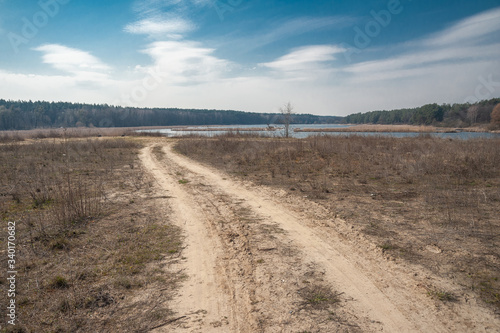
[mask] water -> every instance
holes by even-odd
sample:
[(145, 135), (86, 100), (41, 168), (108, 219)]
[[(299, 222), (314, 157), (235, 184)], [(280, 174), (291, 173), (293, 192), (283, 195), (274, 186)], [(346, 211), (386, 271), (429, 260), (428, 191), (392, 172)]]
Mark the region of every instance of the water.
[[(371, 136), (411, 137), (417, 137), (423, 134), (437, 137), (457, 139), (490, 138), (500, 138), (500, 133), (469, 132), (447, 133), (425, 133), (403, 132), (294, 132), (295, 128), (306, 129), (329, 128), (346, 128), (350, 125), (328, 124), (291, 124), (289, 132), (290, 136), (296, 138), (305, 138), (311, 136), (323, 135), (342, 136), (356, 135)], [(163, 129), (140, 130), (139, 132), (148, 132), (161, 133), (168, 137), (174, 137), (190, 135), (198, 135), (211, 137), (228, 133), (226, 129), (230, 129), (234, 131), (251, 128), (262, 128), (262, 131), (241, 131), (242, 135), (246, 133), (263, 135), (271, 137), (284, 137), (284, 129), (282, 125), (272, 125), (277, 129), (274, 131), (267, 131), (267, 125), (222, 125), (218, 126), (190, 126), (186, 127), (181, 130)], [(192, 129), (211, 129), (211, 131), (196, 131)], [(218, 127), (222, 130), (217, 130)]]

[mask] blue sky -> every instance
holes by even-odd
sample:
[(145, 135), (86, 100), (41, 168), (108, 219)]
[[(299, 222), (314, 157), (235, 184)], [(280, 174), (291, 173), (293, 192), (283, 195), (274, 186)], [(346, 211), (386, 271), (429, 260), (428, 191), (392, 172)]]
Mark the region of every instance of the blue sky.
[(300, 1), (224, 0), (39, 0), (0, 0), (0, 98), (11, 99), (104, 103), (127, 106), (231, 109), (260, 112), (275, 112), (289, 100), (297, 112), (325, 115), (345, 115), (356, 112), (417, 106), (427, 103), (460, 103), (500, 97), (500, 0), (455, 0)]

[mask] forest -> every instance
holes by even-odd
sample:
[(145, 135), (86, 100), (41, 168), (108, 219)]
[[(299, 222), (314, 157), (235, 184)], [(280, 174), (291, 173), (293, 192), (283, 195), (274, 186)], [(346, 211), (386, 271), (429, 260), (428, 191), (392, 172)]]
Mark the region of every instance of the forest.
[[(188, 109), (172, 108), (140, 108), (113, 106), (105, 104), (87, 104), (63, 102), (28, 101), (16, 101), (0, 99), (0, 130), (27, 130), (36, 128), (105, 127), (173, 126), (190, 125), (240, 125), (279, 124), (283, 121), (280, 113), (259, 113), (229, 110)], [(294, 114), (291, 122), (299, 124), (321, 124), (334, 123), (357, 124), (395, 124), (428, 125), (451, 127), (465, 127), (490, 123), (492, 110), (500, 101), (500, 97), (471, 104), (428, 104), (420, 107), (403, 109), (376, 111), (352, 114), (344, 117), (330, 116), (319, 116), (311, 114)]]
[[(105, 104), (85, 104), (61, 102), (25, 101), (13, 101), (0, 99), (0, 130), (27, 130), (37, 128), (82, 127), (128, 127), (153, 126), (202, 125), (214, 125), (279, 124), (281, 120), (281, 114), (257, 113), (229, 110), (186, 109), (172, 108), (139, 108), (112, 106)], [(294, 114), (295, 123), (311, 124), (338, 123), (342, 121), (342, 117), (324, 116), (319, 116), (308, 114)]]
[(462, 104), (429, 104), (415, 108), (399, 109), (388, 111), (374, 111), (363, 113), (358, 113), (347, 116), (343, 119), (343, 123), (358, 124), (399, 124), (422, 125), (431, 125), (449, 127), (465, 127), (490, 123), (492, 111), (496, 104), (500, 103), (500, 97), (488, 100), (484, 100), (473, 104), (466, 103)]

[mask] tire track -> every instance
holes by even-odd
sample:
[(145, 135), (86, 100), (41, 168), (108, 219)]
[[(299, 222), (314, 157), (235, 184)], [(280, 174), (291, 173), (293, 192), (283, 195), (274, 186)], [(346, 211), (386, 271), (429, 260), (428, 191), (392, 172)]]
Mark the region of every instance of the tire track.
[[(179, 315), (186, 316), (185, 320), (176, 322), (175, 332), (229, 332), (234, 331), (239, 327), (232, 319), (230, 327), (227, 319), (234, 316), (230, 299), (223, 286), (227, 284), (224, 273), (217, 270), (216, 258), (221, 256), (221, 243), (209, 226), (205, 215), (199, 206), (183, 188), (176, 178), (171, 174), (172, 170), (168, 169), (153, 156), (151, 147), (146, 147), (141, 152), (140, 157), (147, 170), (153, 175), (159, 186), (159, 191), (172, 198), (170, 200), (172, 218), (175, 223), (184, 229), (186, 237), (185, 241), (186, 247), (183, 252), (183, 256), (188, 259), (181, 265), (187, 274), (187, 279), (172, 305)], [(170, 327), (158, 329), (157, 332), (171, 331)]]
[[(160, 161), (153, 156), (151, 147), (145, 148), (141, 155), (144, 165), (156, 177), (161, 189), (170, 194), (174, 220), (185, 229), (187, 237), (186, 262), (188, 279), (173, 305), (179, 315), (191, 314), (175, 332), (262, 332), (341, 331), (429, 332), (470, 331), (485, 332), (496, 326), (489, 315), (477, 316), (478, 310), (464, 306), (435, 307), (432, 302), (409, 275), (413, 273), (398, 269), (391, 263), (385, 262), (373, 254), (373, 249), (360, 249), (365, 243), (351, 243), (343, 237), (343, 226), (331, 228), (334, 218), (316, 217), (316, 206), (307, 207), (307, 203), (285, 203), (271, 191), (234, 180), (227, 175), (176, 153), (172, 150), (173, 142), (168, 140), (163, 149), (165, 157)], [(300, 290), (311, 281), (333, 286), (337, 291), (345, 295), (341, 308), (336, 308), (332, 316), (325, 318), (324, 313), (303, 310), (300, 306)], [(190, 179), (189, 185), (180, 185), (178, 181), (180, 176)], [(318, 216), (328, 215), (321, 211)]]
[(334, 245), (322, 241), (315, 232), (303, 224), (300, 216), (296, 216), (289, 210), (277, 204), (271, 199), (244, 187), (239, 183), (227, 178), (218, 172), (173, 152), (170, 144), (163, 148), (166, 155), (176, 164), (204, 178), (205, 183), (228, 195), (229, 197), (241, 199), (254, 212), (274, 222), (287, 232), (287, 235), (306, 256), (311, 259), (326, 271), (325, 277), (340, 290), (355, 300), (351, 305), (356, 313), (369, 318), (374, 321), (382, 324), (384, 331), (399, 332), (418, 331), (417, 327), (405, 317), (391, 301), (360, 271), (335, 249)]

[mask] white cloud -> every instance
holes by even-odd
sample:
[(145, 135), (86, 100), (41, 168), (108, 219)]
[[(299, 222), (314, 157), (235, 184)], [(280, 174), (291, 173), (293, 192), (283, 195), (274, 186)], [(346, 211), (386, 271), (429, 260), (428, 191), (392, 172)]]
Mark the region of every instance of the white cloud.
[(133, 34), (143, 34), (155, 39), (160, 40), (165, 38), (178, 40), (183, 38), (188, 33), (198, 28), (188, 17), (187, 13), (195, 7), (205, 6), (212, 3), (211, 0), (193, 0), (189, 1), (185, 0), (137, 0), (133, 6), (140, 19), (137, 21), (129, 24), (124, 27), (124, 31)]
[(330, 62), (335, 60), (335, 54), (341, 53), (345, 51), (343, 48), (331, 45), (315, 45), (311, 46), (307, 46), (295, 49), (291, 52), (271, 62), (259, 64), (262, 66), (277, 70), (286, 71), (308, 70), (317, 68), (323, 66), (323, 63)]
[[(371, 78), (374, 80), (381, 80), (385, 77), (389, 78), (404, 77), (408, 77), (412, 72), (420, 75), (423, 69), (427, 68), (431, 68), (435, 69), (442, 65), (453, 63), (470, 64), (483, 61), (486, 59), (494, 60), (500, 52), (500, 44), (496, 44), (481, 46), (455, 46), (455, 45), (443, 48), (425, 49), (421, 47), (417, 47), (417, 49), (405, 54), (385, 59), (364, 62), (347, 67), (346, 71), (358, 76), (360, 80), (367, 80)], [(392, 73), (391, 76), (386, 74)]]
[(147, 71), (153, 68), (162, 75), (169, 84), (185, 84), (189, 83), (193, 84), (206, 81), (211, 81), (221, 77), (230, 70), (232, 65), (229, 61), (217, 58), (213, 55), (214, 49), (205, 48), (194, 42), (184, 41), (158, 41), (149, 45), (143, 52), (149, 55), (153, 60), (153, 66), (145, 69)]
[(137, 0), (133, 3), (133, 7), (136, 12), (142, 15), (147, 15), (151, 14), (155, 15), (159, 13), (163, 9), (167, 8), (171, 8), (172, 6), (176, 6), (182, 3), (185, 0)]
[(231, 37), (227, 42), (229, 47), (243, 53), (247, 53), (275, 42), (281, 40), (294, 37), (303, 34), (324, 29), (331, 28), (339, 29), (351, 24), (355, 21), (349, 17), (344, 17), (330, 16), (328, 17), (302, 17), (284, 21), (276, 22), (269, 32), (262, 32), (260, 31), (252, 36), (235, 39)]
[(492, 34), (497, 34), (500, 29), (500, 8), (496, 8), (478, 14), (460, 21), (447, 29), (426, 40), (424, 44), (433, 46), (456, 45), (460, 43), (471, 43), (476, 44)]
[(59, 70), (69, 73), (81, 79), (90, 80), (100, 80), (104, 79), (109, 75), (106, 73), (112, 69), (96, 57), (87, 52), (57, 44), (46, 44), (33, 49), (43, 53), (42, 59), (44, 63), (48, 64)]
[[(334, 45), (311, 45), (293, 49), (270, 61), (262, 62), (256, 71), (243, 71), (241, 66), (218, 56), (215, 48), (191, 41), (181, 40), (157, 41), (148, 44), (142, 51), (151, 58), (150, 63), (137, 65), (134, 74), (119, 79), (112, 77), (112, 68), (90, 53), (56, 44), (44, 45), (35, 49), (43, 53), (42, 61), (61, 71), (59, 75), (24, 75), (0, 71), (0, 90), (5, 98), (59, 100), (114, 104), (119, 99), (119, 104), (133, 106), (235, 109), (265, 112), (277, 111), (284, 102), (291, 101), (296, 107), (296, 111), (320, 114), (340, 115), (371, 110), (418, 106), (427, 103), (461, 102), (474, 93), (483, 78), (489, 80), (489, 75), (493, 73), (494, 89), (487, 98), (499, 97), (500, 67), (500, 46), (498, 22), (494, 19), (498, 9), (467, 18), (440, 32), (426, 38), (390, 47), (392, 55), (351, 65), (344, 65), (338, 59), (343, 49)], [(147, 34), (157, 31), (172, 33), (175, 29), (143, 25), (141, 29)], [(294, 28), (289, 28), (268, 37), (267, 41), (293, 34)], [(485, 37), (496, 38), (495, 42), (485, 43)], [(485, 87), (480, 92), (488, 94), (490, 87)], [(187, 30), (177, 29), (177, 34), (185, 34)], [(460, 30), (463, 38), (455, 34), (454, 29)]]
[[(217, 80), (200, 82), (196, 89), (189, 86), (172, 86), (159, 92), (152, 92), (147, 101), (157, 106), (163, 100), (182, 106), (229, 108), (256, 111), (275, 111), (285, 101), (290, 100), (296, 105), (298, 112), (344, 115), (355, 112), (417, 106), (427, 103), (463, 103), (468, 96), (473, 95), (481, 82), (480, 77), (488, 78), (491, 72), (498, 73), (500, 48), (500, 43), (485, 44), (483, 37), (499, 31), (497, 22), (491, 19), (481, 23), (481, 29), (474, 23), (489, 17), (496, 17), (495, 10), (464, 19), (448, 29), (423, 39), (393, 46), (396, 55), (342, 67), (336, 59), (344, 49), (334, 45), (313, 45), (294, 49), (272, 61), (261, 63), (260, 67), (271, 71), (258, 76), (229, 78), (224, 79), (219, 75)], [(454, 26), (469, 38), (454, 39)], [(500, 89), (495, 82), (495, 90), (487, 98), (500, 97)], [(444, 41), (456, 40), (452, 43), (438, 43), (437, 36)], [(211, 50), (203, 53), (203, 57), (214, 55)], [(492, 79), (500, 82), (500, 74)], [(481, 90), (486, 93), (489, 86)], [(180, 61), (185, 65), (190, 62)]]
[(109, 103), (110, 95), (115, 95), (125, 88), (121, 82), (113, 82), (103, 86), (101, 85), (96, 86), (94, 81), (90, 83), (80, 80), (75, 80), (75, 77), (71, 75), (46, 75), (24, 74), (12, 73), (0, 70), (0, 88), (5, 98), (16, 100), (37, 100), (60, 101), (96, 103)]
[(336, 70), (333, 66), (333, 61), (336, 60), (336, 55), (345, 51), (344, 49), (338, 46), (330, 45), (314, 45), (310, 46), (306, 46), (294, 49), (289, 53), (273, 61), (259, 64), (260, 67), (270, 69), (273, 73), (284, 80), (299, 81), (313, 81), (317, 83), (320, 81), (327, 81)]
[[(422, 76), (433, 77), (442, 72), (440, 68), (458, 64), (455, 68), (463, 71), (464, 68), (481, 68), (485, 62), (489, 62), (493, 69), (500, 53), (500, 42), (486, 44), (482, 43), (485, 38), (493, 33), (500, 34), (500, 9), (494, 9), (465, 19), (453, 25), (447, 29), (430, 37), (398, 46), (401, 54), (382, 59), (363, 62), (346, 67), (345, 72), (351, 74), (353, 82), (360, 82), (390, 80)], [(458, 74), (446, 73), (447, 75), (458, 76)], [(431, 79), (428, 84), (432, 84)]]
[(152, 36), (156, 38), (166, 37), (174, 39), (180, 39), (185, 34), (195, 29), (195, 25), (188, 20), (178, 17), (163, 17), (157, 16), (144, 19), (130, 24), (125, 27), (124, 31), (134, 34), (144, 34)]

